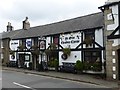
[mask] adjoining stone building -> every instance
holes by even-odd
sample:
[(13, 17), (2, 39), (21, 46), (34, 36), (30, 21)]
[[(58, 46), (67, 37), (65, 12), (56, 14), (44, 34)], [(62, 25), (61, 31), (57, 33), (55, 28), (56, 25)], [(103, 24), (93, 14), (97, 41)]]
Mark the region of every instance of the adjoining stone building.
[(108, 0), (104, 6), (99, 7), (102, 11), (104, 15), (104, 31), (105, 35), (104, 38), (105, 36), (104, 40), (106, 44), (105, 49), (106, 47), (106, 70), (107, 78), (109, 79), (120, 80), (120, 0)]

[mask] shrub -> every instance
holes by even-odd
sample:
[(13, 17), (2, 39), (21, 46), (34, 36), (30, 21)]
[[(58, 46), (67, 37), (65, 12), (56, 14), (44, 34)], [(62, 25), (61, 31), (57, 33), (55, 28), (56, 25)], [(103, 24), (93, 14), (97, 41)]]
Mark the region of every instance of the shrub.
[(59, 60), (55, 59), (54, 62), (54, 67), (57, 68), (58, 68), (59, 64)]
[(76, 70), (82, 72), (83, 70), (83, 63), (79, 60), (77, 60), (75, 66)]
[(91, 70), (91, 64), (87, 62), (84, 62), (83, 66), (84, 64), (84, 70)]
[(93, 66), (92, 70), (95, 71), (101, 71), (101, 64), (99, 63), (95, 63), (91, 66)]

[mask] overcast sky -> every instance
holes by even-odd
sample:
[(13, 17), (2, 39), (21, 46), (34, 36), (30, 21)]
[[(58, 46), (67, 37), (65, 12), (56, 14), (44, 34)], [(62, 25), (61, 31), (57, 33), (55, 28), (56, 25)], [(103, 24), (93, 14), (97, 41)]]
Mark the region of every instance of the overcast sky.
[(25, 19), (26, 15), (29, 19), (30, 25), (32, 27), (47, 24), (64, 20), (81, 16), (93, 13), (99, 12), (101, 11), (97, 8), (100, 6), (104, 5), (106, 0), (0, 0), (0, 32), (6, 31), (6, 27), (8, 22), (12, 22), (11, 23), (14, 28), (14, 30), (21, 29), (22, 27), (22, 21)]

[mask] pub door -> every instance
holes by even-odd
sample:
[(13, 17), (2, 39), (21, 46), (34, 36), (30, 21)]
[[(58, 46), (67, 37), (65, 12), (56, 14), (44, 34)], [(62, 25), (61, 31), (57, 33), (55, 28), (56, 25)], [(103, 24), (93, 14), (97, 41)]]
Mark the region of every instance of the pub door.
[(19, 54), (19, 64), (22, 69), (24, 66), (25, 59), (25, 55), (23, 54)]

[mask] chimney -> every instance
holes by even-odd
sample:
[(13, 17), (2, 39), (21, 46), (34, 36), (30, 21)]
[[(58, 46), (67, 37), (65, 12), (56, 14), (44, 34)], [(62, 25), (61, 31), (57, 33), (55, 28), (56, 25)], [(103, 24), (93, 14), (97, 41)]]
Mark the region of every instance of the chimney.
[(10, 22), (8, 22), (7, 28), (7, 32), (9, 32), (13, 30), (13, 27), (12, 27)]
[(28, 30), (30, 28), (30, 24), (28, 20), (28, 17), (26, 17), (26, 18), (23, 22), (23, 28), (24, 30)]

